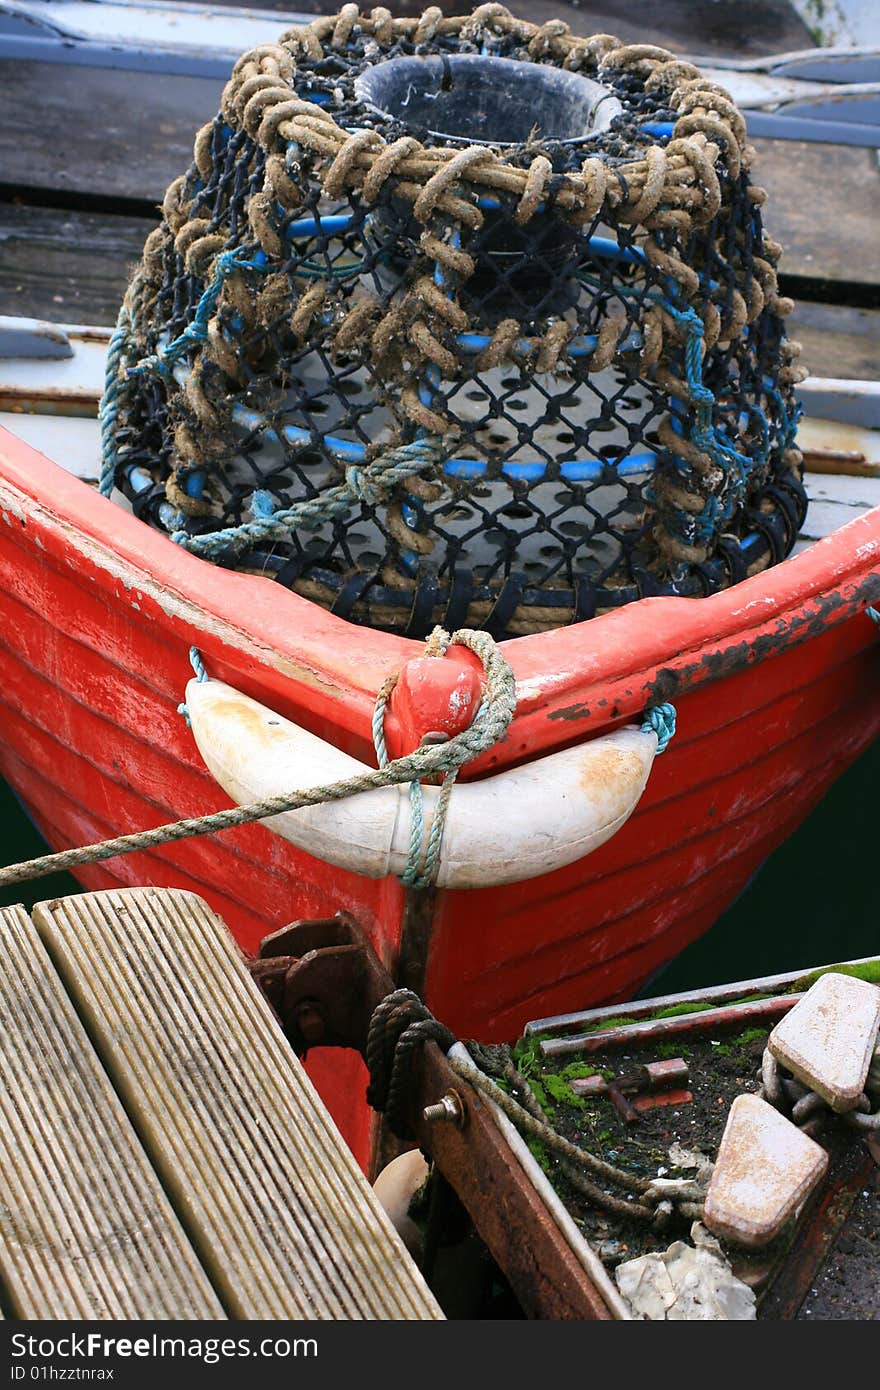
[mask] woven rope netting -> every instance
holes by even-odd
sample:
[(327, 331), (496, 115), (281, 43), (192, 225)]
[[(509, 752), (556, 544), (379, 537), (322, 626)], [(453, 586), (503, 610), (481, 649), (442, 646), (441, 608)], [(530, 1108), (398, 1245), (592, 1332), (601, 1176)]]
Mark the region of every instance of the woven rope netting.
[(786, 339), (776, 269), (780, 248), (762, 231), (763, 192), (749, 183), (744, 119), (725, 92), (668, 52), (603, 36), (576, 38), (561, 21), (534, 27), (493, 4), (456, 19), (431, 9), (415, 20), (349, 6), (247, 54), (236, 64), (216, 119), (197, 133), (192, 167), (172, 184), (128, 290), (111, 350), (103, 404), (104, 490), (121, 489), (139, 515), (189, 549), (223, 565), (270, 576), (349, 619), (421, 637), (435, 625), (485, 627), (498, 637), (552, 628), (652, 593), (708, 594), (785, 557), (806, 509), (795, 442), (797, 345)]

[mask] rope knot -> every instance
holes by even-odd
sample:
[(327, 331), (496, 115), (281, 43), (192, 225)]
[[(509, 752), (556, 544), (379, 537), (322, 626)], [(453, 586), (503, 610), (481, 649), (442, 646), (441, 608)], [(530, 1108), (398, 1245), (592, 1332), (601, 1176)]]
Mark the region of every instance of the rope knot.
[(658, 741), (657, 755), (664, 753), (675, 734), (676, 728), (677, 713), (674, 705), (670, 703), (665, 703), (646, 710), (644, 722), (641, 726), (641, 732), (655, 732)]
[(387, 498), (388, 484), (370, 474), (368, 467), (352, 464), (345, 469), (345, 481), (347, 487), (355, 499), (371, 506), (381, 505)]
[[(516, 705), (515, 681), (512, 670), (492, 637), (484, 631), (462, 629), (451, 635), (437, 626), (426, 641), (425, 655), (442, 657), (451, 645), (463, 645), (481, 659), (485, 678), (485, 696), (470, 726), (446, 741), (425, 743), (408, 755), (407, 761), (417, 770), (417, 778), (409, 783), (411, 818), (409, 854), (400, 880), (408, 887), (433, 888), (439, 871), (441, 842), (449, 803), (456, 778), (460, 768), (503, 738), (513, 718)], [(384, 731), (385, 710), (400, 673), (386, 679), (377, 696), (372, 723), (373, 738), (380, 769), (390, 768)], [(424, 801), (420, 778), (439, 774), (443, 779), (429, 831), (425, 834)]]

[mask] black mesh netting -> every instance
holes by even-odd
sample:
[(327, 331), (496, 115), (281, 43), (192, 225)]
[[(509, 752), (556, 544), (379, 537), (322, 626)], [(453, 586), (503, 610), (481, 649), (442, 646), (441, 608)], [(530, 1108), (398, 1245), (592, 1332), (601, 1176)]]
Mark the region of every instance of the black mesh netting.
[(543, 630), (655, 593), (707, 594), (786, 556), (806, 508), (795, 440), (796, 345), (785, 340), (775, 267), (780, 249), (761, 231), (762, 192), (749, 184), (743, 119), (724, 92), (664, 50), (572, 36), (564, 24), (529, 26), (492, 4), (466, 18), (394, 20), (382, 9), (362, 17), (352, 5), (247, 55), (237, 64), (216, 120), (197, 134), (193, 166), (167, 190), (162, 225), (149, 237), (114, 336), (102, 415), (105, 445), (104, 490), (121, 489), (138, 515), (213, 562), (273, 577), (349, 619), (422, 637), (435, 625), (487, 627), (496, 637)]

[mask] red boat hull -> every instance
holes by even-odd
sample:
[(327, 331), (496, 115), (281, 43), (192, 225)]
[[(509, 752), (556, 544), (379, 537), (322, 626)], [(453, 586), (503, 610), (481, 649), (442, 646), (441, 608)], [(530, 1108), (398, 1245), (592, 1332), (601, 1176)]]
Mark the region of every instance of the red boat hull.
[[(880, 728), (880, 642), (864, 609), (880, 597), (880, 509), (859, 518), (797, 557), (720, 594), (699, 600), (651, 598), (583, 625), (504, 644), (518, 683), (518, 712), (506, 741), (468, 770), (468, 776), (553, 750), (636, 718), (648, 704), (670, 698), (678, 705), (678, 735), (654, 770), (635, 815), (613, 839), (585, 860), (530, 882), (498, 889), (408, 896), (395, 880), (370, 881), (325, 865), (256, 825), (106, 862), (79, 873), (87, 888), (148, 883), (193, 889), (223, 915), (246, 950), (293, 917), (324, 916), (347, 907), (368, 930), (385, 962), (395, 970), (403, 931), (423, 943), (427, 1002), (459, 1035), (510, 1039), (527, 1019), (623, 997), (719, 917), (769, 852), (787, 837)], [(267, 580), (226, 572), (190, 556), (10, 435), (0, 430), (0, 766), (53, 847), (64, 848), (229, 804), (205, 769), (177, 709), (189, 674), (188, 647), (198, 645), (209, 671), (357, 756), (372, 760), (371, 709), (382, 679), (422, 649), (416, 642), (351, 626)], [(328, 1100), (361, 1159), (367, 1156), (368, 1124), (357, 1062), (324, 1067), (318, 1055), (314, 1066)]]

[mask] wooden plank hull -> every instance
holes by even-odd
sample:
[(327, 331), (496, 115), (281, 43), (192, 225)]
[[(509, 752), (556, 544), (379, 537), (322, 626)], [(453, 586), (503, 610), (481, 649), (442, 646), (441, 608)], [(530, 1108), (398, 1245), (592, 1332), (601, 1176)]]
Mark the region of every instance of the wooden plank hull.
[[(552, 875), (503, 889), (440, 893), (418, 903), (393, 880), (369, 881), (325, 865), (256, 826), (106, 862), (79, 873), (88, 889), (143, 883), (192, 889), (223, 915), (246, 950), (294, 917), (323, 916), (345, 907), (367, 928), (383, 960), (394, 971), (403, 935), (422, 944), (425, 994), (432, 1009), (461, 1035), (508, 1039), (531, 1017), (622, 997), (718, 918), (769, 852), (791, 832), (880, 729), (880, 643), (864, 608), (880, 597), (880, 514), (877, 509), (773, 570), (704, 600), (651, 599), (583, 625), (505, 644), (518, 681), (519, 709), (507, 740), (476, 764), (469, 775), (547, 752), (638, 717), (647, 704), (670, 698), (679, 706), (679, 734), (654, 771), (632, 821), (592, 856)], [(188, 647), (198, 645), (210, 672), (364, 760), (371, 761), (370, 714), (381, 681), (422, 649), (416, 642), (351, 626), (266, 580), (219, 570), (183, 552), (4, 431), (0, 435), (0, 769), (22, 797), (52, 846), (62, 848), (229, 804), (204, 769), (178, 708), (189, 673)], [(337, 1120), (363, 1159), (369, 1134), (359, 1065), (336, 1057), (314, 1068)]]

